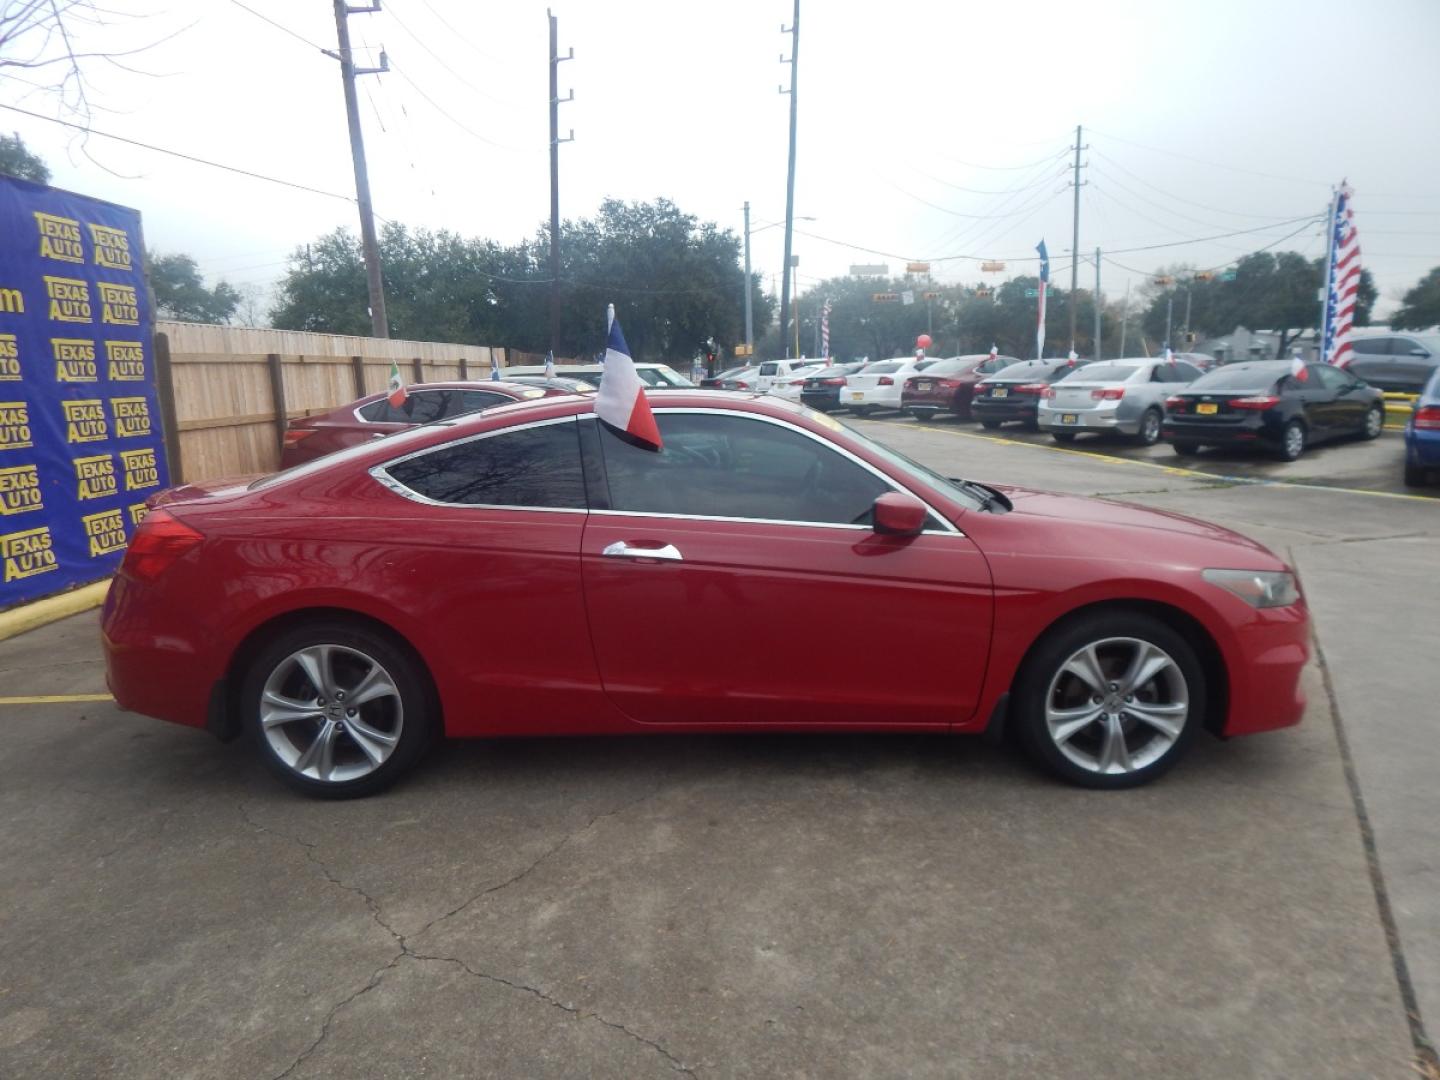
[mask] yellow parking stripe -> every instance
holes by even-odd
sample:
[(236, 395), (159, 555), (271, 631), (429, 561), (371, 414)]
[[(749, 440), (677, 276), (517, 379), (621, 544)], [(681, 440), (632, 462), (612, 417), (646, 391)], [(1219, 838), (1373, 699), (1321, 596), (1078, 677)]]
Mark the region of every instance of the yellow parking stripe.
[(0, 706), (11, 705), (26, 705), (60, 703), (77, 703), (108, 702), (114, 700), (109, 693), (98, 694), (45, 695), (6, 697), (0, 697)]
[(1114, 465), (1132, 465), (1161, 471), (1173, 475), (1237, 485), (1260, 486), (1275, 486), (1424, 502), (1440, 506), (1440, 501), (1431, 496), (1316, 484), (1270, 477), (1259, 478), (1228, 475), (1083, 450), (933, 426), (916, 423), (911, 426), (917, 429), (1012, 446), (1021, 446), (1056, 453), (1074, 455)]

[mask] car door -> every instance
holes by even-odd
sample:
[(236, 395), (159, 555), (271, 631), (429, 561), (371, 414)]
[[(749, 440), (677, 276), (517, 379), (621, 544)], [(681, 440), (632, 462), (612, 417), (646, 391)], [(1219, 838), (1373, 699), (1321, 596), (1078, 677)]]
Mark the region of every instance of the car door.
[(1422, 391), (1436, 365), (1436, 358), (1428, 344), (1420, 339), (1405, 337), (1395, 337), (1392, 344), (1389, 378), (1393, 381), (1394, 389), (1407, 393), (1418, 393)]
[(1326, 434), (1332, 437), (1356, 432), (1363, 427), (1366, 404), (1357, 397), (1347, 393), (1355, 381), (1352, 377), (1328, 364), (1307, 364), (1310, 381), (1325, 392), (1324, 396), (1318, 398), (1315, 408), (1323, 413)]
[(1352, 358), (1346, 368), (1358, 377), (1382, 389), (1389, 388), (1394, 373), (1390, 353), (1394, 338), (1382, 336), (1357, 338), (1352, 341)]
[[(404, 518), (405, 555), (355, 572), (383, 574), (400, 583), (413, 580), (418, 591), (409, 607), (432, 632), (425, 651), (434, 671), (452, 673), (460, 688), (447, 704), (460, 700), (463, 713), (447, 715), (447, 729), (461, 732), (532, 733), (600, 726), (613, 711), (603, 697), (586, 621), (579, 557), (587, 504), (574, 416), (497, 430), (402, 457), (374, 471), (376, 479), (412, 504)], [(393, 534), (394, 518), (385, 527)]]
[(821, 437), (785, 421), (731, 410), (656, 409), (665, 449), (657, 453), (634, 447), (598, 424), (581, 431), (604, 478), (582, 541), (582, 562), (586, 603), (599, 668), (610, 700), (640, 724), (745, 726), (948, 725), (968, 718), (976, 707), (990, 639), (993, 601), (988, 565), (970, 540), (938, 516), (924, 533), (913, 537), (878, 536), (866, 524), (876, 496), (897, 487), (880, 472)]

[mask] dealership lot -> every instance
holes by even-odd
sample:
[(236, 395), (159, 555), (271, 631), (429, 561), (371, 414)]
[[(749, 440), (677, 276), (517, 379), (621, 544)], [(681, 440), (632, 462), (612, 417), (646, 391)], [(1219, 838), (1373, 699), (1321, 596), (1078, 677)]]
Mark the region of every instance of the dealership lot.
[[(1301, 728), (1222, 744), (1206, 739), (1172, 775), (1148, 789), (1109, 794), (1067, 788), (1036, 775), (1009, 750), (974, 740), (857, 736), (521, 741), (449, 745), (391, 795), (341, 805), (300, 800), (272, 783), (245, 749), (119, 711), (104, 700), (0, 704), (0, 956), (0, 1076), (483, 1076), (1406, 1076), (1415, 1050), (1410, 1005), (1433, 1025), (1440, 1014), (1440, 821), (1430, 653), (1440, 603), (1434, 571), (1440, 504), (1400, 487), (1399, 436), (1318, 449), (1289, 465), (1212, 451), (1181, 463), (1169, 452), (979, 432), (972, 424), (861, 421), (865, 431), (953, 475), (1122, 498), (1212, 519), (1250, 534), (1295, 559), (1314, 610), (1322, 658), (1306, 674), (1310, 710)], [(0, 643), (0, 679), (11, 697), (103, 695), (93, 614)], [(857, 663), (905, 644), (872, 641), (856, 627)]]

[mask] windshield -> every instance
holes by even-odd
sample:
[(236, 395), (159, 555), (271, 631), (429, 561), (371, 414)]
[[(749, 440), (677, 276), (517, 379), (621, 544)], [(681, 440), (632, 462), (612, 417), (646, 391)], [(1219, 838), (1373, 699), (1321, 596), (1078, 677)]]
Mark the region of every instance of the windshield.
[(892, 373), (898, 370), (903, 363), (899, 361), (887, 361), (873, 364), (866, 368), (864, 374), (877, 374)]
[(1187, 388), (1190, 393), (1242, 391), (1246, 392), (1268, 388), (1289, 371), (1289, 365), (1283, 362), (1249, 363), (1225, 366), (1204, 375)]
[(1141, 369), (1136, 365), (1098, 364), (1076, 369), (1061, 376), (1062, 380), (1073, 378), (1077, 381), (1082, 379), (1086, 381), (1125, 381), (1134, 376)]
[(928, 374), (935, 376), (965, 372), (976, 365), (976, 360), (956, 357), (934, 361), (926, 370)]

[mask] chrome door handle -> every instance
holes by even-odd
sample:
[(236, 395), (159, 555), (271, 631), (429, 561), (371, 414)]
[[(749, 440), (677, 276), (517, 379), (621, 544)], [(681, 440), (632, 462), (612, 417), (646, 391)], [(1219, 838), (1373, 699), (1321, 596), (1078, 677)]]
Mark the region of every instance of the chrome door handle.
[(602, 555), (609, 557), (674, 561), (682, 561), (682, 555), (674, 545), (669, 544), (659, 547), (646, 547), (632, 546), (624, 541), (616, 541), (603, 548)]

